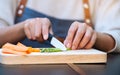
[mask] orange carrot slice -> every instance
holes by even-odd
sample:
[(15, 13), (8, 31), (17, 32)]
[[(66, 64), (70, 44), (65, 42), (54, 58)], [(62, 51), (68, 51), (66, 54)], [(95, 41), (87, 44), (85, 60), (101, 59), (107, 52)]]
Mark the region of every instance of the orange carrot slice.
[[(11, 44), (12, 43), (7, 43), (2, 46), (3, 52), (3, 53), (10, 54), (16, 54), (20, 55), (29, 54), (32, 52), (40, 52), (40, 50), (41, 49), (37, 48), (28, 47), (19, 42), (18, 41), (17, 45)], [(5, 50), (6, 50), (6, 51), (5, 52)]]
[(27, 53), (25, 52), (20, 52), (13, 50), (5, 48), (3, 48), (2, 51), (2, 53), (8, 54), (12, 54), (21, 55), (27, 55)]
[[(35, 52), (40, 52), (40, 49), (39, 48), (35, 48), (29, 47), (28, 52), (27, 50), (28, 53)], [(22, 44), (22, 43), (18, 42), (17, 45), (19, 46), (26, 47), (28, 47)]]
[(28, 49), (28, 47), (25, 47), (14, 45), (10, 43), (6, 43), (6, 44), (1, 47), (4, 48), (5, 48), (17, 51), (27, 51)]
[(19, 42), (18, 41), (17, 46), (26, 47), (29, 49), (25, 52), (28, 54), (31, 54), (29, 53), (33, 52), (32, 47), (28, 47)]
[(38, 48), (33, 48), (32, 52), (40, 52), (42, 51)]
[(18, 41), (17, 46), (26, 47), (28, 46), (23, 45), (23, 44), (19, 42)]

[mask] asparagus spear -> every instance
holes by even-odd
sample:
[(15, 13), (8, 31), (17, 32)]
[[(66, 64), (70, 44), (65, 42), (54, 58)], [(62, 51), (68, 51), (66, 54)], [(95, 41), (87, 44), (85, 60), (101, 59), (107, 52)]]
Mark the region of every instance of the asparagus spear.
[(41, 52), (60, 52), (63, 51), (58, 48), (40, 48)]
[[(64, 51), (58, 48), (40, 48), (41, 52), (61, 52)], [(69, 50), (71, 49), (66, 49)]]

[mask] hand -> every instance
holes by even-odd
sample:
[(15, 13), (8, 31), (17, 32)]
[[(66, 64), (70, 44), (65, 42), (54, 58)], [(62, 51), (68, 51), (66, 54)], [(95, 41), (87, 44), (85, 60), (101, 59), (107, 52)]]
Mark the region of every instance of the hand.
[(29, 19), (25, 21), (24, 25), (24, 29), (25, 35), (26, 35), (28, 39), (35, 40), (40, 41), (38, 42), (43, 42), (43, 41), (48, 39), (48, 34), (50, 30), (50, 26), (51, 24), (48, 18), (32, 18), (34, 19)]
[(93, 28), (88, 25), (84, 23), (74, 22), (73, 22), (69, 29), (68, 34), (66, 37), (65, 41), (64, 42), (64, 43), (67, 48), (71, 48), (72, 50), (85, 48), (88, 49), (88, 48), (92, 48), (95, 43), (97, 35), (95, 31), (92, 29)]

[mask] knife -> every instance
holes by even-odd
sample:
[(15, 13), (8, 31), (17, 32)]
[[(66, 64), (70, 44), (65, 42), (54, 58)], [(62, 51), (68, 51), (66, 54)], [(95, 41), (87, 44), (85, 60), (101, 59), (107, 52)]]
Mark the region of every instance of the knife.
[(49, 34), (48, 40), (50, 43), (52, 45), (57, 48), (61, 49), (62, 51), (66, 51), (67, 49), (64, 44), (57, 39), (51, 34)]

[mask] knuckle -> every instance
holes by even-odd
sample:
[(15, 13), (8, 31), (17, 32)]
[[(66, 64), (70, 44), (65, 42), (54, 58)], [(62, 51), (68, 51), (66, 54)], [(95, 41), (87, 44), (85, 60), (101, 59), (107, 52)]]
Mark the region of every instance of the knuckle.
[(24, 25), (24, 30), (28, 29), (28, 25), (30, 24), (26, 23)]
[(80, 24), (80, 22), (76, 21), (71, 24), (74, 26), (79, 26)]
[(70, 34), (75, 32), (74, 31), (73, 29), (72, 29), (71, 29), (68, 31)]
[(86, 32), (85, 31), (80, 29), (76, 32), (80, 35), (82, 35)]
[(37, 18), (34, 19), (39, 20), (41, 19), (37, 17)]
[(42, 18), (43, 22), (42, 20), (42, 23), (48, 26), (52, 25), (51, 24), (50, 20), (47, 18)]
[(76, 21), (72, 23), (76, 24), (80, 24), (79, 23), (78, 21)]
[(91, 38), (91, 34), (87, 34), (86, 36), (85, 34), (86, 39), (90, 39)]
[(39, 38), (41, 36), (37, 34), (37, 35), (34, 36), (37, 38)]
[(43, 18), (44, 21), (49, 22), (49, 19), (47, 18)]
[(89, 26), (87, 26), (87, 29), (92, 32), (93, 32), (93, 28)]

